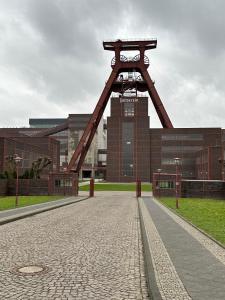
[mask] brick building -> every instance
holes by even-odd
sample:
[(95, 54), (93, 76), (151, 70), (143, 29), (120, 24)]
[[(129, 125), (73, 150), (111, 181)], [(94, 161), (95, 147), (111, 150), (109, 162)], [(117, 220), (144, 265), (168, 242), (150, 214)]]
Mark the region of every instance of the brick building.
[(111, 116), (107, 118), (107, 170), (106, 175), (108, 181), (128, 182), (135, 181), (137, 177), (143, 181), (150, 181), (150, 150), (149, 127), (148, 104), (148, 98), (144, 97), (122, 97), (120, 98), (111, 98)]
[[(101, 120), (96, 134), (93, 140), (84, 162), (80, 175), (85, 178), (105, 173), (107, 181), (121, 182), (131, 182), (139, 179), (142, 181), (152, 181), (153, 175), (160, 169), (165, 173), (175, 173), (175, 166), (174, 157), (180, 158), (179, 172), (181, 172), (184, 179), (191, 179), (224, 180), (225, 176), (224, 167), (224, 154), (225, 130), (218, 128), (173, 128), (169, 129), (161, 128), (150, 128), (149, 124), (148, 107), (148, 97), (139, 97), (135, 96), (111, 97), (111, 115), (107, 119), (107, 148), (106, 145), (106, 125), (104, 120)], [(12, 145), (7, 149), (15, 149), (20, 155), (20, 151), (33, 153), (29, 157), (37, 156), (37, 153), (48, 155), (53, 158), (55, 171), (60, 164), (62, 171), (65, 164), (70, 160), (88, 122), (90, 118), (91, 114), (70, 114), (66, 119), (30, 119), (30, 128), (4, 128), (0, 129), (0, 136), (7, 138), (1, 143)], [(34, 137), (33, 135), (41, 131), (64, 123), (66, 121), (69, 123), (67, 129), (45, 138)], [(3, 149), (5, 146), (0, 149), (0, 168), (2, 168), (4, 161)], [(60, 141), (60, 150), (58, 150), (53, 141)], [(26, 158), (23, 163), (26, 164)]]
[(175, 128), (171, 129), (150, 129), (150, 138), (151, 174), (158, 171), (156, 169), (161, 169), (165, 172), (175, 173), (175, 167), (174, 158), (176, 157), (180, 158), (180, 164), (179, 168), (183, 178), (194, 179), (199, 178), (200, 173), (197, 171), (204, 168), (203, 164), (208, 163), (206, 164), (212, 167), (206, 169), (210, 171), (207, 175), (207, 179), (218, 179), (218, 168), (220, 167), (218, 163), (214, 164), (210, 164), (211, 156), (205, 157), (207, 161), (197, 159), (200, 153), (204, 153), (213, 147), (221, 146), (221, 138), (222, 130), (219, 128)]
[[(78, 143), (89, 120), (91, 115), (89, 114), (71, 114), (66, 118), (43, 118), (29, 119), (30, 128), (0, 128), (0, 137), (10, 137), (15, 140), (16, 138), (18, 142), (33, 145), (37, 145), (41, 147), (41, 140), (34, 136), (41, 132), (43, 132), (49, 129), (63, 124), (68, 121), (68, 129), (50, 135), (49, 137), (59, 142), (58, 162), (61, 172), (66, 167), (68, 162), (72, 156)], [(83, 164), (80, 176), (85, 178), (95, 176), (95, 175), (99, 176), (103, 173), (105, 173), (105, 164), (106, 158), (102, 158), (106, 150), (106, 133), (105, 120), (102, 119), (99, 125)]]
[(220, 128), (178, 128), (164, 129), (166, 128), (153, 129), (149, 128), (148, 103), (148, 98), (144, 97), (120, 97), (111, 99), (111, 115), (107, 120), (107, 181), (130, 182), (140, 178), (143, 181), (152, 181), (154, 173), (158, 172), (159, 168), (163, 173), (175, 173), (175, 163), (174, 158), (180, 158), (179, 172), (180, 170), (184, 179), (202, 179), (215, 180), (224, 179), (224, 146), (225, 136), (224, 131)]
[(42, 177), (48, 177), (48, 172), (58, 172), (59, 168), (59, 142), (52, 138), (47, 137), (41, 138), (19, 137), (0, 137), (0, 173), (4, 173), (7, 169), (7, 157), (12, 156), (16, 154), (23, 159), (19, 165), (19, 174), (22, 175), (26, 170), (30, 169), (34, 161), (41, 157), (46, 157), (51, 158), (52, 162), (43, 172)]
[[(63, 124), (67, 119), (65, 118), (31, 118), (30, 117), (29, 122), (30, 127), (28, 131), (24, 130), (24, 133), (27, 135), (38, 133), (41, 131)], [(58, 141), (59, 141), (60, 147), (60, 158), (59, 156), (60, 162), (60, 166), (64, 166), (62, 165), (67, 161), (68, 153), (68, 130), (65, 130), (52, 135), (50, 136), (52, 137)]]

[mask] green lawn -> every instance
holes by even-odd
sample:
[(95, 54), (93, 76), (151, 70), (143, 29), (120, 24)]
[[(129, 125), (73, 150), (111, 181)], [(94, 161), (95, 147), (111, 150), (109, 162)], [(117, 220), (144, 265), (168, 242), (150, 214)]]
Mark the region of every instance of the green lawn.
[[(95, 186), (95, 191), (135, 191), (136, 189), (136, 183), (127, 183), (129, 184), (122, 183), (116, 184), (118, 183), (96, 183)], [(142, 184), (142, 191), (151, 191), (152, 189), (152, 187), (150, 183), (148, 184)], [(79, 187), (79, 190), (82, 191), (89, 191), (89, 185), (86, 185)]]
[(217, 240), (225, 245), (225, 200), (208, 199), (204, 199), (192, 198), (191, 199), (185, 198), (179, 199), (179, 209), (175, 209), (175, 198), (160, 198), (160, 201), (167, 206), (173, 209), (178, 213), (195, 225), (210, 235)]
[[(19, 206), (17, 207), (21, 207), (36, 204), (42, 203), (50, 201), (53, 201), (64, 197), (62, 196), (19, 196)], [(12, 209), (10, 208), (15, 208), (15, 196), (8, 196), (4, 197), (0, 197), (0, 211), (3, 210)]]

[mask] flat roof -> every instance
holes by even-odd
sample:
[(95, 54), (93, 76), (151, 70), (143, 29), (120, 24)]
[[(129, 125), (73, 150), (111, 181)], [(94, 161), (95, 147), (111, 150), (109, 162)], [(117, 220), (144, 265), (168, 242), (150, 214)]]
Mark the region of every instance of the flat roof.
[(47, 124), (52, 125), (64, 123), (67, 119), (68, 118), (30, 118), (29, 120), (29, 124), (31, 125), (35, 125), (42, 124), (40, 125)]

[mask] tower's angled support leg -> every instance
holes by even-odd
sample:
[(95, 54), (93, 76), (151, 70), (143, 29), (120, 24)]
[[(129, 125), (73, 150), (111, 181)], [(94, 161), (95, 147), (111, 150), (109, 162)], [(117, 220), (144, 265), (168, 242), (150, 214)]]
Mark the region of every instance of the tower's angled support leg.
[(83, 148), (83, 150), (80, 155), (80, 156), (77, 161), (75, 169), (76, 170), (74, 171), (78, 173), (81, 168), (84, 161), (87, 153), (88, 151), (95, 134), (95, 133), (97, 129), (97, 128), (98, 127), (94, 126), (91, 131), (86, 143)]
[(99, 113), (97, 118), (92, 128), (84, 146), (83, 151), (82, 151), (80, 156), (77, 162), (76, 167), (76, 172), (80, 172), (79, 171), (83, 163), (89, 148), (93, 139), (99, 123), (101, 119), (108, 101), (109, 97), (108, 98), (105, 102)]
[(86, 154), (91, 143), (98, 126), (101, 119), (111, 93), (111, 88), (114, 81), (117, 77), (118, 76), (119, 68), (115, 67), (114, 67), (104, 88), (99, 100), (91, 117), (78, 144), (78, 145), (69, 163), (68, 167), (68, 171), (70, 171), (75, 168), (75, 172), (79, 172), (79, 171), (84, 160)]
[(163, 127), (164, 128), (173, 128), (173, 126), (160, 98), (152, 80), (147, 70), (148, 69), (141, 69), (141, 74), (147, 84), (148, 90), (150, 96), (157, 113)]

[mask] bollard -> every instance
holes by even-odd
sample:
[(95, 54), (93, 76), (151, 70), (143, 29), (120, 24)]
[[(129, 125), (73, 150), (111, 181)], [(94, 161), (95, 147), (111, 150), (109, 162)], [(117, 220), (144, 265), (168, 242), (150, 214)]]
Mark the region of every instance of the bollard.
[(141, 197), (141, 181), (138, 179), (136, 182), (136, 195), (137, 199), (139, 197)]
[(94, 180), (92, 177), (90, 180), (90, 184), (89, 197), (94, 197)]
[(79, 185), (77, 177), (74, 181), (73, 179), (73, 184), (74, 196), (78, 196), (79, 189)]

